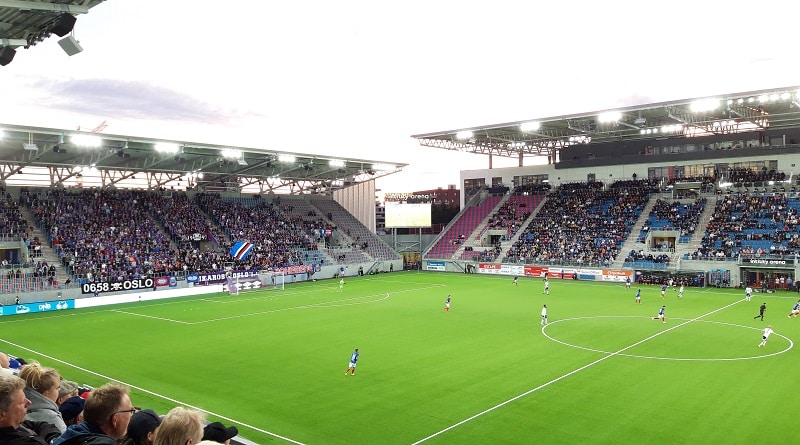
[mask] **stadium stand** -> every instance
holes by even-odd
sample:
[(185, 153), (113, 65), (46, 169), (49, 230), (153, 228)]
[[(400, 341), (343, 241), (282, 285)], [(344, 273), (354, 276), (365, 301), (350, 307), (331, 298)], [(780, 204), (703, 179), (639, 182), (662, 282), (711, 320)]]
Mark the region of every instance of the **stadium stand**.
[(425, 254), (424, 258), (450, 259), (464, 242), (469, 235), (479, 226), (490, 213), (502, 200), (503, 196), (490, 195), (485, 198), (476, 206), (469, 207), (463, 210), (456, 218), (453, 224), (443, 232), (435, 243)]
[[(344, 259), (346, 263), (366, 260), (370, 258), (379, 261), (399, 259), (399, 255), (395, 252), (382, 240), (361, 223), (351, 214), (335, 201), (324, 199), (314, 199), (310, 203), (351, 240), (353, 248), (345, 252), (339, 253), (339, 255), (344, 254)], [(337, 256), (336, 252), (332, 251), (330, 256)]]
[(753, 192), (747, 193), (736, 192), (725, 196), (717, 201), (712, 219), (709, 223), (702, 239), (702, 246), (684, 257), (688, 259), (717, 259), (734, 260), (739, 255), (797, 254), (800, 250), (800, 234), (798, 234), (798, 209), (800, 209), (800, 198), (778, 194)]
[(627, 180), (614, 183), (605, 190), (602, 182), (562, 184), (548, 195), (547, 199), (516, 242), (507, 251), (503, 260), (508, 262), (591, 265), (607, 266), (616, 258), (620, 247), (627, 237), (652, 193), (657, 190), (654, 183), (648, 180)]

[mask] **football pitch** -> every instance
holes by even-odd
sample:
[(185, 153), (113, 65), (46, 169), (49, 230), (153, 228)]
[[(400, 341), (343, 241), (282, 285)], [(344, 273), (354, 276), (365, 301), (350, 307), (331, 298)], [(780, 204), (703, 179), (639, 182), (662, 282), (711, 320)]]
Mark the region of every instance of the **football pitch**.
[[(113, 380), (131, 386), (134, 405), (164, 413), (176, 405), (193, 407), (206, 411), (208, 419), (238, 426), (241, 435), (257, 443), (348, 444), (633, 444), (739, 444), (791, 442), (800, 409), (796, 388), (800, 372), (800, 356), (794, 344), (800, 337), (800, 318), (786, 318), (798, 293), (755, 294), (752, 301), (744, 302), (742, 290), (688, 287), (682, 300), (671, 289), (662, 301), (658, 286), (642, 286), (642, 304), (634, 304), (635, 283), (629, 291), (621, 284), (551, 279), (550, 295), (544, 295), (542, 279), (521, 278), (515, 287), (511, 277), (409, 271), (347, 278), (343, 291), (336, 280), (289, 284), (285, 289), (154, 301), (63, 312), (24, 315), (0, 318), (0, 350), (56, 368), (67, 379), (94, 386)], [(353, 349), (361, 351), (355, 376), (344, 376)], [(768, 323), (776, 330), (764, 349), (757, 346)], [(540, 325), (542, 304), (548, 306), (550, 324)], [(768, 305), (764, 321), (753, 318), (764, 301)], [(666, 305), (666, 323), (653, 319), (662, 305)], [(446, 296), (452, 295), (451, 311), (443, 311)]]

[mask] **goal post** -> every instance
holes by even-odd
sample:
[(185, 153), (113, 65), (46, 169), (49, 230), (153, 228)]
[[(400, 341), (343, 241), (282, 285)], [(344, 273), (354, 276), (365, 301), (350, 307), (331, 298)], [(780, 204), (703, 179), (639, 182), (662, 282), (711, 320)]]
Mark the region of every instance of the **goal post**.
[(263, 288), (268, 289), (281, 290), (285, 290), (286, 278), (286, 274), (282, 271), (274, 271), (272, 272), (265, 272), (262, 280), (263, 284)]

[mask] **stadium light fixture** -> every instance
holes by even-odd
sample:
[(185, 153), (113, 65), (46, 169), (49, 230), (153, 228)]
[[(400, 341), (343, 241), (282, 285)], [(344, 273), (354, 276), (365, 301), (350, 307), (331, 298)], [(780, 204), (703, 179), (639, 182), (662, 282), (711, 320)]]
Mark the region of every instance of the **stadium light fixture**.
[(78, 146), (91, 147), (100, 147), (102, 144), (102, 140), (100, 137), (96, 136), (82, 134), (79, 134), (71, 136), (71, 141), (74, 145)]
[(456, 134), (456, 138), (460, 140), (464, 140), (472, 138), (474, 135), (473, 131), (469, 130), (461, 130), (463, 131), (458, 131)]
[(241, 150), (227, 148), (220, 151), (221, 155), (225, 158), (232, 159), (237, 159), (242, 157), (242, 153)]
[(598, 114), (598, 122), (603, 123), (611, 123), (618, 122), (622, 117), (622, 113), (619, 111), (609, 111)]
[(282, 154), (278, 156), (278, 160), (281, 162), (286, 163), (292, 163), (296, 162), (296, 157), (292, 155), (288, 155)]
[(178, 144), (163, 142), (159, 142), (154, 145), (154, 148), (157, 152), (169, 154), (176, 154), (179, 152), (180, 148)]
[(701, 99), (694, 101), (690, 104), (690, 110), (694, 112), (707, 112), (712, 111), (716, 109), (720, 106), (720, 100), (717, 98), (708, 98), (704, 99)]
[(329, 160), (329, 165), (332, 167), (345, 167), (346, 163), (346, 161), (337, 159), (333, 159)]
[(5, 131), (1, 129), (0, 130), (0, 140), (3, 140), (5, 137)]
[(537, 121), (528, 121), (530, 122), (525, 122), (520, 124), (520, 130), (523, 132), (531, 132), (538, 131), (541, 127), (541, 123)]

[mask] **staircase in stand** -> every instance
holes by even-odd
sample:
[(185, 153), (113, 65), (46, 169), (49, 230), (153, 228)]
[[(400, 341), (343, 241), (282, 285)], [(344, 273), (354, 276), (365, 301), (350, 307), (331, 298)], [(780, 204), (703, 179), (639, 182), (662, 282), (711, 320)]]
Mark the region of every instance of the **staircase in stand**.
[(30, 225), (32, 229), (31, 234), (31, 238), (38, 238), (41, 244), (41, 248), (38, 253), (38, 256), (33, 256), (35, 251), (31, 248), (31, 261), (34, 265), (41, 261), (45, 261), (49, 265), (55, 266), (55, 275), (54, 279), (58, 284), (59, 287), (64, 287), (64, 284), (69, 274), (67, 270), (63, 265), (58, 255), (54, 249), (50, 247), (49, 237), (37, 227), (35, 218), (31, 211), (26, 206), (20, 206), (19, 210), (21, 214)]

